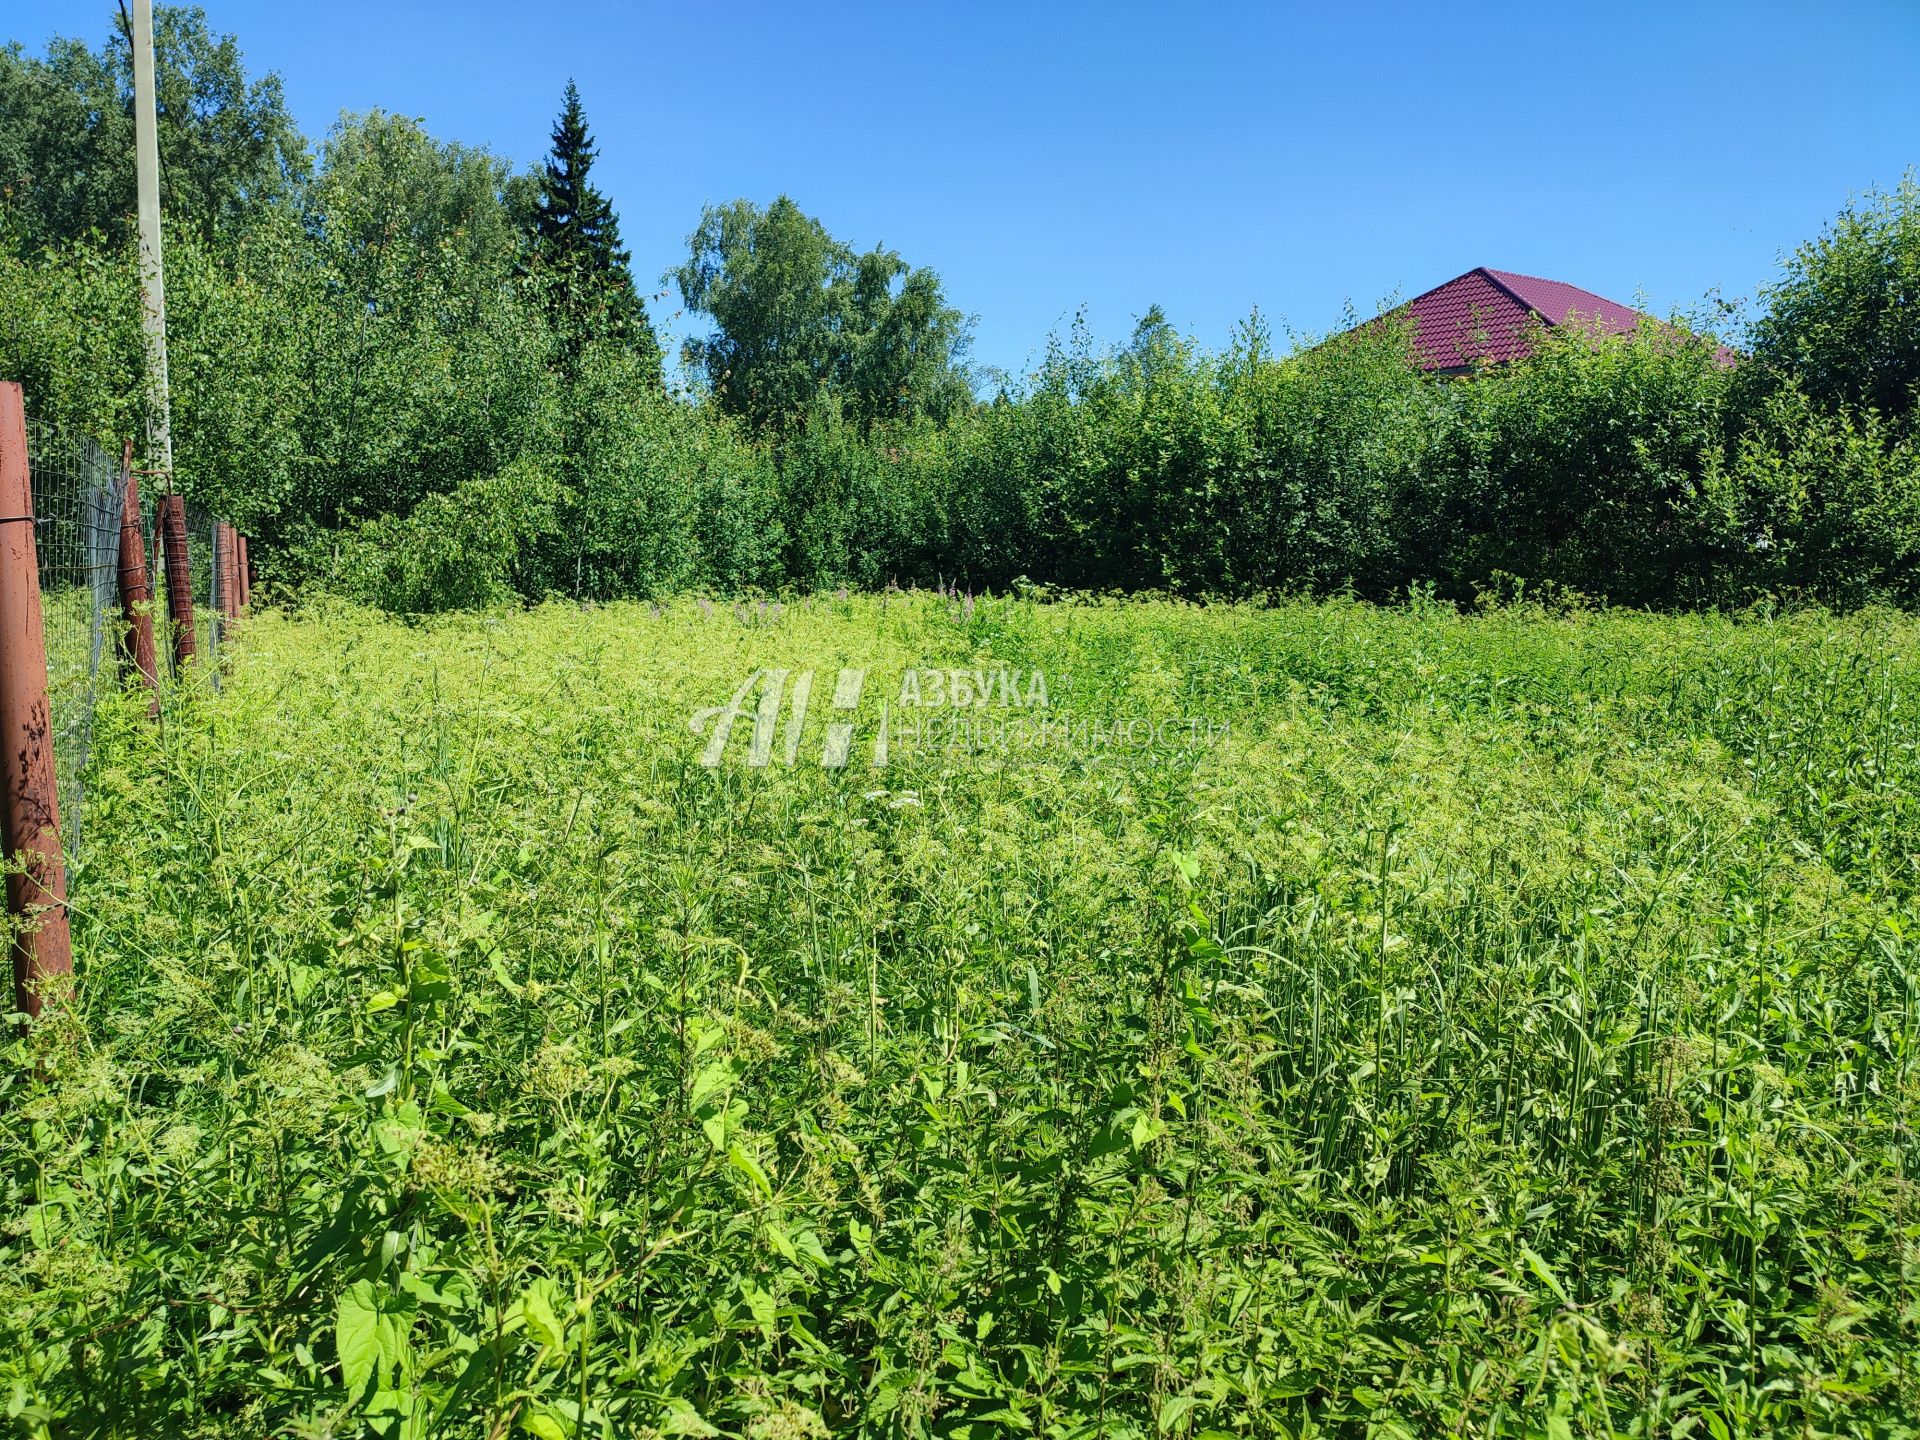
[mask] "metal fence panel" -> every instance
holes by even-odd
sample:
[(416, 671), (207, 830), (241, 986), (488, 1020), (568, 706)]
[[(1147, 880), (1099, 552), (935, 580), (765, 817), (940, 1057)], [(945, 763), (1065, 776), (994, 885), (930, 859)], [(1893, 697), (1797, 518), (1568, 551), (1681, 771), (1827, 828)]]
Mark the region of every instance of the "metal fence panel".
[[(54, 426), (28, 418), (28, 455), (44, 633), (48, 660), (49, 698), (64, 844), (70, 853), (77, 847), (84, 816), (84, 777), (92, 743), (95, 706), (104, 686), (116, 683), (122, 615), (118, 587), (118, 557), (124, 483), (119, 461), (92, 440), (71, 436)], [(224, 637), (220, 616), (220, 551), (232, 543), (233, 530), (207, 509), (190, 503), (185, 506), (190, 576), (198, 654), (195, 672), (218, 687), (218, 649)], [(155, 646), (165, 674), (173, 652), (163, 551), (158, 534), (158, 491), (143, 484), (139, 503), (154, 597)]]
[(28, 419), (28, 449), (43, 622), (49, 671), (49, 703), (65, 841), (70, 850), (77, 840), (83, 808), (82, 781), (92, 741), (93, 717), (102, 663), (109, 662), (114, 649), (112, 630), (118, 610), (117, 567), (122, 491), (118, 464), (96, 442), (67, 436), (48, 424)]

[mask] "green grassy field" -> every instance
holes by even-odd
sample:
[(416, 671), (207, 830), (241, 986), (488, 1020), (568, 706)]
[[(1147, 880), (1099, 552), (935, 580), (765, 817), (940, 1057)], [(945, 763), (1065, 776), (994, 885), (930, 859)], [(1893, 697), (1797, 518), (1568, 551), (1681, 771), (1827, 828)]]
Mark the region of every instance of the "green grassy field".
[[(597, 1436), (698, 1435), (1911, 1435), (1920, 1424), (1920, 994), (1915, 931), (1920, 623), (1882, 615), (1743, 620), (1296, 605), (1270, 609), (945, 600), (923, 595), (767, 606), (563, 607), (405, 627), (356, 610), (250, 621), (219, 696), (180, 697), (157, 729), (120, 703), (99, 716), (83, 849), (72, 867), (81, 997), (9, 1059), (0, 1152), (9, 1220), (0, 1277), (0, 1397), (18, 1434)], [(814, 677), (789, 765), (789, 709), (746, 707), (713, 767), (688, 722), (768, 666)], [(929, 746), (935, 672), (979, 670), (995, 693), (973, 716), (1002, 750)], [(997, 669), (1044, 682), (1046, 704), (1001, 708)], [(857, 707), (831, 705), (841, 668), (866, 672)], [(832, 723), (851, 723), (848, 765), (822, 765)]]

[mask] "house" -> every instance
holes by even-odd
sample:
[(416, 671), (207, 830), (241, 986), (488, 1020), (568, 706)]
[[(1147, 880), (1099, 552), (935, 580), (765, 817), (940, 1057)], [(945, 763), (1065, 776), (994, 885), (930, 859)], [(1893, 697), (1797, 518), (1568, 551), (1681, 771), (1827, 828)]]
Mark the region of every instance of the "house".
[(1529, 334), (1535, 319), (1549, 328), (1575, 324), (1610, 335), (1634, 331), (1642, 318), (1640, 311), (1567, 283), (1478, 267), (1414, 298), (1388, 316), (1412, 321), (1414, 350), (1420, 369), (1439, 375), (1461, 375), (1484, 363), (1504, 363), (1530, 354)]

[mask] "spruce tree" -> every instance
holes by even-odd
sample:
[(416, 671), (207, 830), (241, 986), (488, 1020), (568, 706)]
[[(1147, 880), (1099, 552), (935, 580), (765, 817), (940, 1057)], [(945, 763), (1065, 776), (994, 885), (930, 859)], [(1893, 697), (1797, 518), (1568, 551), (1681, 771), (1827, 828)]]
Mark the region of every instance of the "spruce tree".
[(556, 318), (569, 364), (576, 360), (583, 344), (602, 338), (626, 345), (658, 366), (659, 344), (631, 276), (630, 255), (621, 245), (616, 212), (588, 178), (596, 155), (576, 84), (568, 81), (564, 105), (552, 131), (552, 149), (540, 176), (539, 194), (532, 217), (533, 270), (547, 282), (548, 303)]

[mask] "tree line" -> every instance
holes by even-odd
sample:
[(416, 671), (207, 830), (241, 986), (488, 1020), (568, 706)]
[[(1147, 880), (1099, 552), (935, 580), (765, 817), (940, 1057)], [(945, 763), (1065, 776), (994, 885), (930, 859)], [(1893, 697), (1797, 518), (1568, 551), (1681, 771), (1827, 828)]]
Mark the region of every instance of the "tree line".
[[(1547, 330), (1530, 360), (1449, 382), (1421, 374), (1393, 320), (1318, 343), (1279, 347), (1256, 316), (1218, 353), (1195, 347), (1150, 307), (1126, 345), (1102, 351), (1076, 325), (1028, 376), (989, 385), (967, 367), (968, 323), (932, 270), (839, 240), (790, 198), (709, 206), (663, 282), (707, 328), (663, 357), (612, 206), (591, 178), (597, 151), (580, 94), (568, 84), (543, 164), (526, 171), (385, 111), (345, 116), (317, 146), (300, 135), (275, 78), (249, 79), (235, 38), (213, 34), (198, 9), (160, 7), (156, 21), (177, 483), (247, 525), (283, 585), (331, 587), (404, 612), (536, 598), (951, 582), (1234, 596), (1289, 592), (1582, 595), (1641, 605), (1743, 604), (1769, 595), (1846, 605), (1920, 600), (1920, 197), (1913, 180), (1858, 200), (1784, 262), (1729, 368), (1711, 335), (1652, 321), (1626, 338)], [(36, 412), (106, 438), (143, 432), (145, 397), (134, 252), (130, 50), (117, 26), (101, 46), (56, 39), (41, 56), (0, 49), (0, 372), (26, 382)]]

